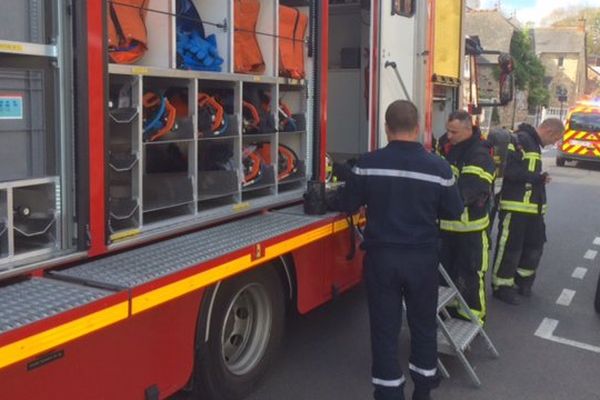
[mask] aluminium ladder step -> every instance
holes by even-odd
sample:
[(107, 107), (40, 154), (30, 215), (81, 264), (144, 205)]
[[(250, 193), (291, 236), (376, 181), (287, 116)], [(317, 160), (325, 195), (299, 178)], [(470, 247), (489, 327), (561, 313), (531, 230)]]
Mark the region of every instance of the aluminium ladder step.
[[(452, 337), (460, 351), (465, 351), (469, 346), (481, 330), (481, 326), (479, 324), (455, 318), (450, 318), (452, 319), (444, 321), (444, 324), (448, 330), (450, 336)], [(438, 330), (438, 351), (444, 354), (455, 355), (456, 353), (454, 346), (448, 340), (442, 332)]]
[[(477, 316), (472, 312), (449, 275), (445, 270), (442, 265), (439, 265), (439, 271), (448, 287), (439, 286), (438, 315), (437, 314), (438, 327), (437, 337), (438, 345), (438, 352), (457, 357), (465, 369), (474, 385), (478, 387), (482, 385), (478, 377), (466, 356), (465, 352), (476, 337), (480, 336), (486, 342), (487, 348), (493, 357), (499, 357), (497, 350), (483, 328)], [(451, 318), (445, 307), (455, 300), (458, 306), (469, 316), (470, 320), (465, 320), (457, 318)], [(441, 360), (438, 360), (438, 365), (444, 377), (449, 377), (448, 372)]]
[(437, 307), (438, 312), (440, 312), (442, 308), (449, 304), (451, 302), (456, 298), (457, 291), (451, 287), (439, 286), (438, 293), (438, 309)]

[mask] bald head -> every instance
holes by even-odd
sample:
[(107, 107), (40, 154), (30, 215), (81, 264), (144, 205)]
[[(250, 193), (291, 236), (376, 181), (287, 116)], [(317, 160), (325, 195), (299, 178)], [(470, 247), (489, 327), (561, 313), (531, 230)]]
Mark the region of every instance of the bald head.
[(556, 118), (550, 118), (545, 120), (538, 126), (537, 131), (544, 146), (547, 146), (556, 143), (562, 136), (564, 132), (565, 127), (561, 120)]

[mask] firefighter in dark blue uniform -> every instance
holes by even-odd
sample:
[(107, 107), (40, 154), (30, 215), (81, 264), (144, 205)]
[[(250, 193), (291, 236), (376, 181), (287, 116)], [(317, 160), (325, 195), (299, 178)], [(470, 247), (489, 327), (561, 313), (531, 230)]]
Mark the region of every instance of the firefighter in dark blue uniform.
[(440, 157), (427, 151), (418, 141), (419, 133), (417, 109), (410, 101), (396, 101), (386, 110), (386, 128), (389, 144), (384, 148), (362, 156), (349, 175), (345, 186), (335, 201), (335, 209), (351, 212), (366, 204), (367, 219), (363, 247), (366, 251), (364, 262), (364, 274), (368, 297), (373, 358), (372, 371), (372, 382), (375, 388), (374, 398), (378, 400), (404, 400), (403, 388), (405, 381), (398, 358), (398, 339), (402, 321), (403, 299), (406, 304), (408, 322), (411, 334), (411, 349), (409, 368), (415, 385), (414, 400), (430, 399), (430, 391), (440, 383), (437, 365), (436, 315), (438, 292), (438, 219), (458, 219), (464, 208), (450, 166)]
[[(489, 259), (489, 251), (488, 228), (490, 224), (490, 204), (492, 196), (495, 167), (491, 152), (491, 146), (482, 140), (479, 128), (473, 127), (471, 115), (465, 111), (457, 111), (450, 114), (447, 124), (447, 133), (439, 139), (438, 151), (450, 163), (466, 208), (460, 218), (453, 220), (440, 220), (440, 227), (442, 231), (441, 262), (460, 291), (472, 312), (483, 325), (486, 315), (485, 273), (488, 269)], [(468, 314), (459, 308), (455, 311), (463, 318), (470, 319)]]
[(500, 212), (498, 238), (494, 266), (493, 281), (494, 297), (508, 304), (516, 305), (520, 303), (517, 293), (527, 297), (531, 296), (531, 289), (543, 251), (543, 247), (546, 240), (544, 217), (546, 210), (546, 194), (545, 185), (549, 182), (549, 178), (542, 168), (541, 148), (553, 144), (560, 139), (564, 130), (562, 122), (557, 119), (546, 119), (537, 129), (527, 124), (520, 125), (508, 148), (504, 177), (499, 206)]

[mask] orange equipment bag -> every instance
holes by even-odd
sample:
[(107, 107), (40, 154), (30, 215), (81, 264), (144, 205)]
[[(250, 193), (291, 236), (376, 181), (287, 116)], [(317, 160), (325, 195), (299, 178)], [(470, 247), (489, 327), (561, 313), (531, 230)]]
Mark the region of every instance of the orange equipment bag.
[(304, 63), (305, 45), (304, 41), (308, 24), (308, 16), (302, 13), (296, 8), (284, 6), (279, 6), (279, 22), (280, 20), (279, 33), (280, 37), (279, 44), (280, 51), (279, 58), (279, 67), (281, 76), (289, 77), (295, 79), (303, 79), (305, 76), (305, 67)]
[(256, 36), (256, 29), (258, 18), (260, 11), (260, 4), (259, 0), (235, 0), (234, 11), (234, 25), (235, 29), (234, 38), (234, 56), (235, 72), (244, 73), (263, 73), (265, 70), (265, 64)]
[(110, 61), (121, 64), (130, 64), (134, 63), (143, 57), (147, 50), (147, 44), (148, 40), (145, 22), (147, 0), (118, 0), (118, 2), (108, 1), (108, 49)]

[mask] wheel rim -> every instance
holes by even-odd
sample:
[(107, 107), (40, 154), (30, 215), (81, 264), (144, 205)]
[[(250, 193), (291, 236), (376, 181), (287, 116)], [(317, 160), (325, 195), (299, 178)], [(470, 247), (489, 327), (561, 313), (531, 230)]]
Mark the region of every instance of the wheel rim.
[(234, 375), (244, 375), (255, 368), (262, 358), (266, 350), (269, 340), (272, 323), (272, 309), (266, 289), (261, 285), (254, 283), (244, 287), (233, 296), (224, 319), (221, 340), (222, 358), (227, 369)]

